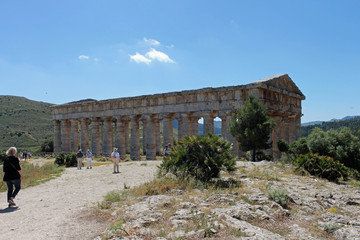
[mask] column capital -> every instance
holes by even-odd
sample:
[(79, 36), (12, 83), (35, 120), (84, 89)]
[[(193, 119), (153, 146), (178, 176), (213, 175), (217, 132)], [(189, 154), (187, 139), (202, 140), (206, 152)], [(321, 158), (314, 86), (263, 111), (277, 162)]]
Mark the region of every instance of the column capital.
[(101, 120), (101, 118), (99, 117), (94, 117), (90, 119), (92, 122), (100, 122)]
[(174, 119), (174, 118), (176, 114), (177, 113), (162, 113), (161, 116), (162, 118), (167, 119)]
[(85, 122), (89, 121), (89, 118), (83, 118), (78, 120), (81, 122)]

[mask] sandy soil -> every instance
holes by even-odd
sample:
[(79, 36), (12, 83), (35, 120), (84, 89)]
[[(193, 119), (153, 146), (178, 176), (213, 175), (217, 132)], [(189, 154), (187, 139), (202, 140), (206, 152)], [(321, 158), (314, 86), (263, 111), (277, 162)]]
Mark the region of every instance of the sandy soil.
[(19, 208), (8, 208), (6, 201), (6, 192), (0, 193), (0, 239), (34, 239), (38, 240), (45, 239), (92, 239), (102, 232), (105, 226), (94, 220), (80, 218), (85, 210), (89, 210), (103, 199), (104, 195), (111, 190), (122, 190), (125, 184), (131, 187), (149, 181), (153, 178), (160, 161), (142, 161), (140, 162), (126, 162), (120, 164), (120, 174), (112, 174), (113, 169), (112, 164), (95, 167), (91, 169), (84, 168), (80, 170), (73, 168), (66, 169), (63, 175), (58, 178), (37, 186), (21, 190), (15, 200)]

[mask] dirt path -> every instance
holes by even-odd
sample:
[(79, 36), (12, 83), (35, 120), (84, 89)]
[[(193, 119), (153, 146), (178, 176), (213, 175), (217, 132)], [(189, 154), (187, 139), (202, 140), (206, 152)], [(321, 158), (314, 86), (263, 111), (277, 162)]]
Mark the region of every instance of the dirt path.
[(112, 164), (86, 169), (78, 170), (75, 168), (66, 169), (65, 173), (60, 177), (40, 185), (21, 190), (15, 200), (20, 209), (7, 208), (6, 197), (6, 192), (0, 193), (0, 239), (34, 239), (38, 240), (45, 239), (92, 239), (104, 230), (102, 224), (92, 220), (91, 224), (87, 221), (83, 221), (79, 219), (82, 211), (93, 206), (97, 202), (103, 200), (103, 196), (109, 191), (118, 189), (119, 190), (123, 189), (124, 183), (131, 187), (149, 181), (153, 178), (160, 161), (130, 162), (121, 163), (120, 170), (121, 174), (112, 174)]

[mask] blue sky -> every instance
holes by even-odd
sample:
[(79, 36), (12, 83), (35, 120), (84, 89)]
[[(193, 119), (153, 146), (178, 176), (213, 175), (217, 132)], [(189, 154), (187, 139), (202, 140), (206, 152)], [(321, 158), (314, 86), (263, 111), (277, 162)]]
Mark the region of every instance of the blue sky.
[(193, 89), (247, 84), (273, 75), (287, 73), (307, 98), (303, 103), (303, 122), (341, 118), (348, 115), (360, 115), (360, 73), (360, 1), (303, 0), (225, 1), (180, 0), (170, 1), (147, 0), (61, 1), (26, 1), (0, 0), (0, 95), (11, 95), (22, 96), (34, 100), (58, 104), (88, 98), (105, 99)]

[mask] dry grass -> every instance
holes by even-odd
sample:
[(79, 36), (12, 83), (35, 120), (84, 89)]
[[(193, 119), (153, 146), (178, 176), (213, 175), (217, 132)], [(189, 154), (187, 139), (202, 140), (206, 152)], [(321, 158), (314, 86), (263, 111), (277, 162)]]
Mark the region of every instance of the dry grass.
[[(60, 176), (64, 170), (64, 167), (59, 167), (56, 165), (51, 163), (47, 163), (41, 166), (34, 166), (33, 164), (26, 162), (21, 162), (22, 174), (23, 172), (24, 179), (22, 180), (21, 187), (24, 188), (32, 186), (38, 185), (45, 182)], [(7, 191), (7, 187), (5, 183), (6, 182), (0, 182), (0, 192)], [(1, 167), (0, 176), (1, 180), (2, 179), (4, 174)]]

